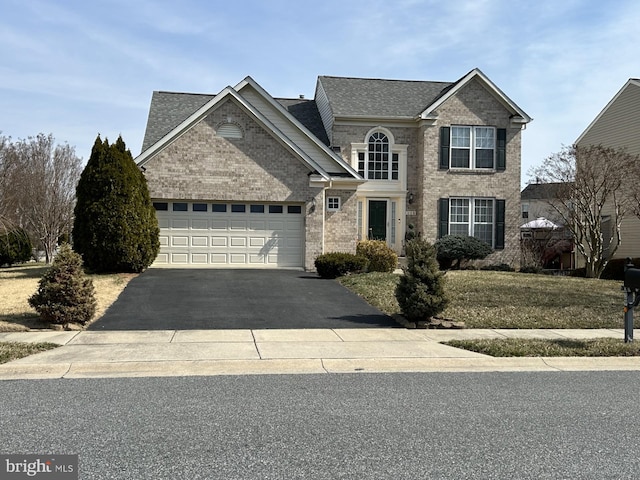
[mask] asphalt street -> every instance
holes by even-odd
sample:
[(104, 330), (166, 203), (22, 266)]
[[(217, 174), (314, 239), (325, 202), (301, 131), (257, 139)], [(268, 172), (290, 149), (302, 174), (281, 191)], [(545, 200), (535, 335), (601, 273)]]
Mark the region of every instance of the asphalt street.
[(399, 479), (436, 478), (507, 479), (615, 479), (638, 478), (640, 437), (637, 387), (640, 377), (638, 372), (480, 373), (293, 375), (93, 379), (0, 382), (0, 428), (4, 453), (79, 454), (81, 479)]

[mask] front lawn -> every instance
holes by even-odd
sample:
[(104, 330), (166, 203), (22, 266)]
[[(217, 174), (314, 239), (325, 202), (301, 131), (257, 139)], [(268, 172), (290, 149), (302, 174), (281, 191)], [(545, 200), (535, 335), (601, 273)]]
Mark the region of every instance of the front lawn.
[[(49, 324), (43, 324), (34, 309), (29, 306), (27, 299), (34, 294), (38, 287), (38, 283), (43, 274), (49, 267), (43, 264), (30, 263), (24, 265), (0, 269), (0, 320), (0, 332), (19, 331), (27, 331), (31, 329), (49, 328)], [(93, 320), (100, 318), (109, 306), (114, 302), (130, 280), (137, 275), (133, 274), (105, 274), (103, 275), (90, 275), (96, 290), (97, 309)]]
[[(623, 328), (623, 308), (624, 296), (620, 289), (621, 282), (604, 280), (502, 272), (468, 270), (464, 271), (447, 271), (446, 276), (446, 288), (451, 300), (449, 307), (440, 316), (455, 321), (464, 321), (467, 328), (518, 328), (522, 329), (549, 328)], [(338, 279), (343, 285), (361, 296), (371, 304), (389, 315), (401, 313), (395, 297), (395, 287), (398, 281), (398, 274), (374, 273), (344, 276)], [(640, 321), (636, 320), (636, 328), (640, 328)]]

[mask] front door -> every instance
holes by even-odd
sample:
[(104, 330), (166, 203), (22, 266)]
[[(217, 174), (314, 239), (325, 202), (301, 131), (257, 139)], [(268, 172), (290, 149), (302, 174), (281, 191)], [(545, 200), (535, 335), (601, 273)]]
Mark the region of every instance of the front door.
[(387, 200), (370, 200), (368, 206), (368, 238), (371, 240), (382, 240), (386, 241), (387, 233)]

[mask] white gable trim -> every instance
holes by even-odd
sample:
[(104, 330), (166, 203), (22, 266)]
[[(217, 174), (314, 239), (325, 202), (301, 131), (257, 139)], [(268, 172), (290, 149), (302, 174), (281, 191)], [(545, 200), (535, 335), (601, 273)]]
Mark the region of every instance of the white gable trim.
[(476, 68), (461, 79), (444, 95), (430, 105), (421, 113), (420, 118), (429, 120), (435, 118), (434, 111), (450, 98), (454, 95), (476, 77), (486, 85), (489, 89), (511, 112), (521, 118), (512, 119), (516, 123), (526, 124), (533, 119), (528, 115), (507, 96), (482, 72)]
[(263, 115), (249, 103), (231, 87), (227, 87), (181, 123), (135, 159), (136, 164), (141, 167), (162, 150), (189, 130), (194, 125), (205, 117), (220, 104), (225, 100), (230, 98), (234, 99), (237, 103), (265, 128), (273, 132), (274, 136), (305, 163), (310, 170), (316, 171), (324, 178), (329, 180), (330, 176), (314, 161), (294, 143), (289, 139)]
[(574, 144), (579, 144), (581, 141), (587, 134), (590, 130), (616, 101), (627, 88), (632, 85), (636, 87), (640, 87), (640, 80), (638, 79), (630, 78), (625, 84), (607, 104), (577, 139)]
[(292, 115), (254, 80), (249, 75), (233, 88), (240, 93), (243, 88), (248, 85), (254, 89), (262, 96), (282, 115), (290, 122), (296, 126), (299, 130), (303, 132), (306, 137), (318, 147), (343, 169), (356, 178), (360, 179), (359, 173), (355, 170), (337, 154), (323, 143)]

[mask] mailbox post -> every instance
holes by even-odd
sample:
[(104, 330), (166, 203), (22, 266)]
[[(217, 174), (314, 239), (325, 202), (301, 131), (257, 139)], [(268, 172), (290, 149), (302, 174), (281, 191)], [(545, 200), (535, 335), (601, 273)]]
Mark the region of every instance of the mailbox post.
[(633, 330), (634, 326), (633, 315), (633, 310), (640, 302), (640, 268), (636, 268), (631, 262), (631, 258), (627, 258), (624, 271), (624, 282), (623, 289), (625, 293), (624, 321), (625, 335), (624, 342), (633, 342)]

